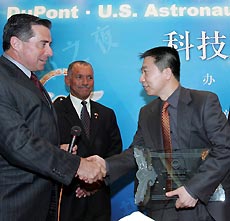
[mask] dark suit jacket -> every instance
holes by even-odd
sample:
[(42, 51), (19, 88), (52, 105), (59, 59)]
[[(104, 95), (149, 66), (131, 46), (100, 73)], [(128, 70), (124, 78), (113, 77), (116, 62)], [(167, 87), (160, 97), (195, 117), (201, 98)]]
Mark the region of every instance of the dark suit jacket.
[[(214, 93), (187, 89), (182, 87), (180, 94), (177, 112), (177, 129), (179, 148), (183, 149), (184, 148), (209, 148), (210, 152), (207, 158), (202, 164), (194, 177), (190, 179), (186, 185), (187, 189), (197, 197), (202, 203), (209, 204), (209, 199), (219, 184), (221, 183), (224, 187), (227, 196), (228, 196), (226, 200), (229, 201), (230, 181), (230, 175), (229, 171), (230, 167), (230, 127), (225, 116), (222, 111), (218, 98)], [(110, 178), (111, 182), (117, 179), (132, 169), (136, 167), (135, 160), (133, 154), (133, 145), (142, 145), (155, 151), (163, 151), (161, 128), (161, 109), (162, 103), (160, 99), (158, 98), (142, 108), (139, 115), (138, 128), (133, 140), (132, 146), (120, 155), (112, 157), (107, 160), (110, 170)], [(218, 215), (221, 216), (218, 212), (212, 216)], [(225, 213), (230, 210), (225, 208)], [(223, 209), (222, 211), (223, 217), (224, 217)], [(220, 202), (219, 205), (224, 204)]]
[[(57, 102), (55, 106), (58, 117), (60, 131), (61, 143), (70, 143), (71, 138), (70, 133), (72, 127), (76, 125), (82, 127), (82, 132), (80, 136), (77, 140), (78, 150), (78, 155), (86, 157), (96, 154), (104, 158), (108, 157), (121, 152), (122, 148), (122, 142), (114, 111), (111, 109), (91, 100), (90, 102), (91, 108), (90, 137), (90, 140), (86, 136), (81, 121), (75, 109), (74, 108), (69, 96), (65, 99)], [(86, 216), (86, 214), (94, 214), (95, 216), (106, 213), (110, 214), (110, 192), (109, 187), (104, 186), (95, 194), (89, 197), (78, 199), (75, 196), (75, 191), (76, 187), (72, 183), (72, 186), (64, 187), (61, 208), (61, 220), (74, 220), (78, 218)], [(79, 183), (77, 180), (75, 183)]]
[[(79, 157), (74, 156), (59, 149), (58, 127), (53, 107), (47, 101), (29, 78), (16, 66), (4, 57), (0, 57), (0, 122), (1, 126), (0, 139), (0, 221), (18, 221), (33, 220), (42, 221), (46, 220), (49, 208), (51, 198), (51, 194), (54, 184), (53, 180), (66, 184), (70, 183), (76, 172), (80, 161)], [(57, 214), (57, 201), (55, 201), (54, 206), (55, 214)], [(56, 191), (54, 195), (54, 200), (58, 200)]]

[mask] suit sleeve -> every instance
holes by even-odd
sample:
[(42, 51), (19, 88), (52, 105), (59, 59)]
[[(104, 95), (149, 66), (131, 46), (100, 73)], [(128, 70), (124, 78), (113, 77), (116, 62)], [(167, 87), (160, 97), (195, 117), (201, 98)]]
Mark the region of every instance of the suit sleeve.
[(117, 180), (124, 176), (130, 172), (137, 170), (137, 166), (136, 161), (134, 155), (134, 146), (137, 145), (144, 145), (143, 137), (142, 134), (142, 130), (140, 124), (140, 116), (139, 114), (138, 127), (138, 128), (135, 135), (133, 139), (133, 141), (129, 148), (125, 150), (121, 153), (113, 156), (106, 159), (107, 164), (109, 168), (109, 182), (112, 183)]
[(213, 193), (219, 184), (223, 182), (229, 171), (230, 159), (230, 127), (227, 121), (226, 117), (222, 111), (220, 103), (218, 98), (214, 93), (209, 93), (205, 100), (201, 115), (202, 122), (200, 130), (204, 130), (210, 143), (211, 143), (211, 147), (208, 155), (204, 161), (201, 165), (197, 174), (186, 184), (186, 188), (192, 193), (205, 203), (207, 203)]
[[(3, 179), (8, 179), (7, 173), (7, 169), (15, 170), (15, 176), (19, 174), (19, 167), (21, 170), (21, 174), (24, 171), (31, 172), (30, 175), (35, 174), (50, 178), (65, 184), (69, 184), (74, 176), (80, 163), (80, 158), (64, 152), (65, 151), (59, 149), (57, 128), (55, 119), (52, 110), (34, 93), (18, 84), (13, 82), (1, 81), (0, 86), (0, 122), (1, 126), (0, 141), (1, 167), (5, 168), (6, 174), (2, 174)], [(17, 177), (10, 177), (13, 179), (17, 179)]]

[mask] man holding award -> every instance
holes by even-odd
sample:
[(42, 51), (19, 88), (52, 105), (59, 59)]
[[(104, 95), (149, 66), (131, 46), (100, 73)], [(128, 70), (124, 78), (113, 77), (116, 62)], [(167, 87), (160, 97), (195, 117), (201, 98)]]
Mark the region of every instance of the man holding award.
[[(156, 47), (145, 52), (140, 56), (143, 60), (142, 70), (140, 81), (148, 95), (158, 97), (148, 104), (141, 108), (138, 123), (138, 128), (130, 148), (119, 154), (109, 158), (104, 162), (101, 158), (101, 164), (106, 164), (110, 183), (120, 178), (132, 169), (137, 169), (137, 165), (143, 167), (147, 167), (147, 173), (142, 172), (137, 174), (143, 181), (149, 177), (148, 172), (156, 174), (150, 182), (147, 180), (144, 187), (137, 186), (137, 192), (152, 185), (150, 189), (143, 192), (150, 197), (146, 200), (139, 203), (141, 211), (157, 221), (228, 221), (230, 216), (230, 127), (223, 112), (217, 95), (211, 92), (188, 89), (181, 86), (179, 82), (180, 78), (180, 61), (178, 52), (174, 48), (168, 47)], [(142, 152), (139, 156), (135, 150), (139, 150), (138, 146)]]

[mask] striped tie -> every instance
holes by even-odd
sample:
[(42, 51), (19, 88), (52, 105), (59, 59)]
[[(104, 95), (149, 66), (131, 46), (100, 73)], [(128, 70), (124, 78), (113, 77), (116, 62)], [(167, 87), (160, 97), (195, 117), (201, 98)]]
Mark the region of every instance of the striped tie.
[(90, 117), (86, 106), (87, 102), (83, 100), (81, 103), (82, 105), (81, 115), (81, 119), (85, 132), (87, 137), (89, 138), (90, 132)]
[(166, 191), (168, 191), (172, 190), (172, 179), (170, 176), (170, 175), (172, 171), (171, 162), (172, 164), (172, 147), (170, 131), (170, 126), (168, 108), (169, 104), (168, 102), (164, 102), (162, 109), (161, 122), (162, 120), (162, 132), (163, 138), (164, 150), (166, 154), (166, 167), (168, 174), (168, 176), (166, 182)]

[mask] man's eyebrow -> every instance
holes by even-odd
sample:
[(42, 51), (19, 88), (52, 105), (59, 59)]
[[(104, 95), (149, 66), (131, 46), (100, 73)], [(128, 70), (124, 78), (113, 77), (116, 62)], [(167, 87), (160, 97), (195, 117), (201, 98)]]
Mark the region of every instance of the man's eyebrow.
[(46, 40), (39, 40), (42, 42), (48, 43), (50, 41)]
[(53, 43), (47, 40), (41, 40), (40, 42), (44, 43), (48, 43), (50, 44)]
[(148, 67), (144, 65), (141, 67), (141, 70), (146, 69)]

